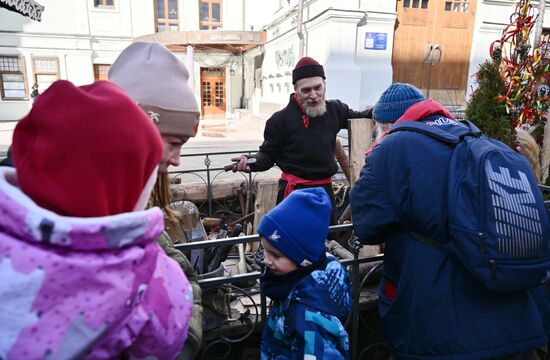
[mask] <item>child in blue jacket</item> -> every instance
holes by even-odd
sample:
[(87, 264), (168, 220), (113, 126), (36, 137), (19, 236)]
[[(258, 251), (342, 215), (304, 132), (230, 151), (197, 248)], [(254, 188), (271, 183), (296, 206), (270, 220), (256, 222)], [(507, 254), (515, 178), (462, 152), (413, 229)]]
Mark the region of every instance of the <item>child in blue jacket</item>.
[(265, 272), (261, 279), (261, 291), (273, 301), (263, 333), (261, 347), (261, 359), (349, 359), (349, 339), (341, 320), (351, 309), (351, 295), (347, 271), (336, 258), (326, 255), (325, 244), (332, 206), (329, 196), (323, 188), (308, 188), (295, 191), (268, 213), (261, 221), (257, 230), (261, 237), (261, 242), (264, 249)]

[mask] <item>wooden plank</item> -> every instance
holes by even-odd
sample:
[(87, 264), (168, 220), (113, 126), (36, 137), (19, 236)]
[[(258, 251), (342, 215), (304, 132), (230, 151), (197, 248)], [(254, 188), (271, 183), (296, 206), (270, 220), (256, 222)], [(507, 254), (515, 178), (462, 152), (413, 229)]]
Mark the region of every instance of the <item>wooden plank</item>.
[[(174, 184), (171, 185), (174, 201), (179, 200), (188, 200), (196, 203), (207, 201), (207, 186), (205, 182), (196, 182), (190, 183)], [(234, 179), (224, 179), (213, 182), (211, 187), (213, 200), (219, 200), (225, 198), (237, 196), (239, 190), (246, 192), (248, 182), (239, 177)], [(279, 178), (277, 175), (272, 177), (267, 177), (254, 180), (254, 184), (270, 183), (274, 183), (276, 184)]]
[[(364, 119), (353, 119), (348, 121), (350, 154), (350, 169), (351, 175), (350, 188), (352, 187), (357, 179), (364, 164), (365, 152), (371, 147), (374, 142), (373, 134), (374, 132), (374, 121), (371, 119), (362, 118)], [(381, 253), (381, 248), (378, 244), (373, 246), (366, 246), (361, 249), (361, 254), (375, 255)]]
[[(256, 197), (255, 204), (255, 211), (253, 231), (256, 231), (258, 225), (263, 216), (269, 212), (276, 204), (277, 191), (278, 187), (278, 182), (271, 182), (269, 183), (264, 183), (258, 184)], [(259, 245), (258, 241), (250, 244), (252, 251), (256, 251)]]
[(355, 183), (364, 164), (364, 153), (370, 148), (373, 143), (373, 137), (374, 123), (372, 119), (362, 118), (364, 119), (353, 119), (348, 122), (350, 153), (350, 173), (351, 177), (350, 182), (350, 188)]

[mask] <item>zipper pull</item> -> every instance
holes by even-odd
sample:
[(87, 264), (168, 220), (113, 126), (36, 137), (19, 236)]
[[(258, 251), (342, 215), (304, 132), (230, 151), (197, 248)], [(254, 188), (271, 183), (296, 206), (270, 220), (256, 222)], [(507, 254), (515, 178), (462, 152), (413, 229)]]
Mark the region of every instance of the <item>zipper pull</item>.
[(479, 242), (479, 250), (483, 253), (487, 252), (486, 251), (485, 236), (485, 234), (481, 232), (479, 234), (478, 232)]
[(495, 261), (496, 260), (489, 260), (491, 267), (491, 275), (493, 280), (496, 279), (497, 265)]

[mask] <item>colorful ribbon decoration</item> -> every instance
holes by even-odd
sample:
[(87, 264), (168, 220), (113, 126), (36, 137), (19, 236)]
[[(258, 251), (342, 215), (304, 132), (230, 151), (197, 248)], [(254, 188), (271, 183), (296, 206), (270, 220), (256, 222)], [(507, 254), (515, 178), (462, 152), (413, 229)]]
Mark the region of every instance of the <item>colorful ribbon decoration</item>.
[(512, 127), (526, 126), (536, 126), (547, 121), (547, 114), (550, 102), (550, 97), (547, 84), (550, 83), (550, 42), (544, 42), (537, 48), (530, 51), (531, 46), (529, 40), (529, 36), (535, 24), (536, 16), (530, 0), (520, 0), (517, 4), (514, 12), (510, 18), (510, 23), (503, 31), (501, 39), (494, 41), (490, 47), (490, 55), (498, 65), (500, 75), (504, 82), (506, 89), (506, 94), (500, 94), (495, 98), (505, 104), (507, 112), (511, 115)]

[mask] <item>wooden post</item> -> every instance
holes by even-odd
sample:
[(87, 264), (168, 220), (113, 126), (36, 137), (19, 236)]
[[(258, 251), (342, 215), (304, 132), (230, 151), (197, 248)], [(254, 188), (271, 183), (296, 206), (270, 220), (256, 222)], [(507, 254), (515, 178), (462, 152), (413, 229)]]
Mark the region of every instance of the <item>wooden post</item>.
[(364, 153), (370, 148), (373, 143), (373, 139), (374, 121), (371, 119), (351, 119), (348, 123), (350, 158), (350, 173), (351, 177), (350, 182), (350, 186), (353, 186), (364, 164)]
[[(253, 230), (255, 232), (259, 223), (263, 216), (269, 212), (276, 204), (276, 200), (278, 187), (278, 182), (271, 182), (269, 183), (259, 183), (258, 185), (256, 198), (255, 203), (255, 208), (254, 225)], [(251, 250), (256, 251), (259, 245), (258, 241), (251, 244)]]
[[(350, 167), (351, 177), (350, 186), (351, 188), (358, 178), (361, 170), (364, 165), (365, 153), (372, 145), (374, 142), (374, 121), (371, 119), (353, 119), (349, 120), (348, 125), (350, 156)], [(372, 246), (364, 246), (360, 251), (360, 256), (369, 256), (379, 254), (382, 248), (378, 245), (374, 245)]]

